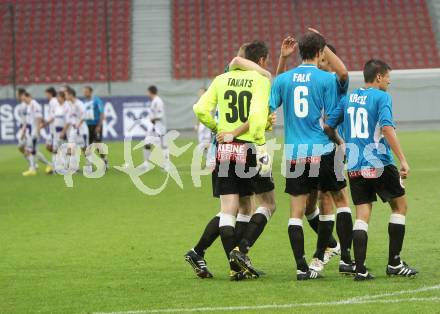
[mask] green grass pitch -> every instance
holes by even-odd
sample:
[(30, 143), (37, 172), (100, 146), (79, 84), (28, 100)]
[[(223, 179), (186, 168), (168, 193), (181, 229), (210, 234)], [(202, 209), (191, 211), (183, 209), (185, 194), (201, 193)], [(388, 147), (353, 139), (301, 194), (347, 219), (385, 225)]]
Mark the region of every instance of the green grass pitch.
[[(440, 189), (440, 167), (439, 162), (440, 132), (400, 132), (400, 138), (412, 170), (410, 177), (406, 182), (409, 210), (403, 258), (420, 270), (416, 279), (386, 278), (385, 271), (388, 248), (387, 225), (390, 211), (387, 205), (380, 202), (376, 203), (370, 228), (367, 265), (378, 278), (372, 282), (356, 283), (349, 277), (341, 277), (337, 272), (337, 257), (330, 262), (321, 281), (299, 282), (295, 281), (295, 266), (287, 235), (288, 196), (283, 193), (284, 180), (280, 174), (280, 155), (275, 161), (277, 212), (250, 254), (255, 266), (265, 271), (267, 275), (257, 280), (231, 283), (228, 279), (228, 266), (219, 240), (206, 253), (207, 262), (215, 277), (211, 280), (198, 280), (183, 258), (183, 254), (196, 243), (206, 223), (219, 210), (219, 202), (211, 197), (210, 177), (203, 177), (203, 188), (195, 188), (192, 183), (189, 166), (192, 154), (188, 152), (173, 161), (181, 172), (184, 188), (180, 188), (171, 180), (163, 193), (156, 196), (146, 196), (137, 190), (127, 175), (112, 168), (102, 179), (88, 179), (80, 175), (74, 175), (74, 188), (66, 188), (62, 176), (45, 176), (41, 170), (37, 177), (22, 177), (21, 172), (27, 167), (14, 146), (0, 146), (0, 313), (79, 313), (116, 312), (149, 313), (153, 310), (168, 309), (197, 311), (201, 313), (239, 311), (231, 307), (244, 306), (239, 313), (307, 312), (314, 313), (440, 313), (439, 235), (440, 213), (439, 195)], [(111, 165), (121, 165), (123, 160), (123, 143), (109, 143)], [(151, 186), (160, 186), (166, 175), (157, 168), (145, 175), (145, 182)], [(310, 259), (316, 240), (316, 236), (305, 222), (306, 255)]]

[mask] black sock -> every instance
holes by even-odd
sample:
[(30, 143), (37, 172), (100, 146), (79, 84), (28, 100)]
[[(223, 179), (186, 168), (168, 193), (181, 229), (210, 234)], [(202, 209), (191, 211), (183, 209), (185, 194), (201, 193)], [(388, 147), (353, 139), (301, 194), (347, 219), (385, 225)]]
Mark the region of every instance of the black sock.
[(318, 229), (318, 233), (317, 246), (316, 251), (314, 255), (315, 258), (319, 258), (322, 262), (324, 260), (324, 256), (325, 250), (327, 247), (329, 238), (330, 238), (334, 225), (334, 215), (330, 215), (333, 216), (332, 220), (319, 221)]
[(249, 222), (241, 221), (236, 221), (235, 230), (235, 246), (237, 246), (243, 238), (244, 235), (247, 228), (249, 224)]
[(367, 232), (364, 230), (353, 230), (353, 242), (354, 254), (356, 266), (356, 272), (361, 273), (365, 273), (366, 271), (365, 263), (366, 255), (367, 248), (368, 236)]
[(226, 255), (230, 265), (230, 269), (236, 271), (240, 271), (240, 268), (236, 265), (230, 261), (229, 255), (230, 253), (233, 249), (235, 245), (235, 228), (227, 225), (228, 226), (223, 226), (219, 228), (219, 231), (223, 246)]
[(206, 226), (204, 231), (199, 241), (195, 247), (194, 246), (194, 251), (199, 255), (203, 257), (207, 248), (209, 248), (219, 235), (219, 225), (220, 217), (216, 216), (209, 221), (209, 222)]
[(336, 218), (336, 230), (340, 241), (341, 249), (341, 259), (344, 263), (348, 264), (352, 263), (350, 252), (352, 244), (353, 238), (353, 225), (351, 213), (347, 212), (338, 212)]
[(289, 225), (288, 229), (288, 233), (290, 241), (291, 246), (297, 266), (297, 269), (305, 272), (309, 269), (306, 261), (304, 257), (305, 254), (304, 249), (304, 235), (302, 226), (298, 225)]
[(245, 232), (241, 240), (239, 245), (240, 251), (244, 253), (248, 253), (249, 248), (254, 244), (263, 231), (267, 223), (267, 219), (265, 215), (260, 213), (255, 213), (251, 218), (249, 222)]
[(400, 253), (402, 249), (405, 231), (405, 224), (400, 224), (392, 223), (390, 222), (388, 226), (389, 242), (389, 257), (388, 264), (391, 266), (396, 266), (400, 264)]
[[(319, 219), (319, 215), (316, 215), (315, 217), (309, 220), (308, 221), (308, 222), (310, 226), (315, 232), (317, 235), (318, 233)], [(333, 235), (331, 234), (329, 238), (327, 246), (333, 248), (337, 246), (337, 242)]]

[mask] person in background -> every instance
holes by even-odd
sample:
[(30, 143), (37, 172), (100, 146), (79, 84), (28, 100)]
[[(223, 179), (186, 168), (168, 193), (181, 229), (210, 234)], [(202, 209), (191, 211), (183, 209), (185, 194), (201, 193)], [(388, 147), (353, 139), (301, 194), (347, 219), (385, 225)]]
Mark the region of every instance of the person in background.
[[(198, 148), (202, 153), (203, 151), (203, 155), (205, 158), (206, 162), (208, 162), (207, 158), (208, 156), (208, 151), (210, 146), (212, 134), (211, 130), (204, 125), (202, 123), (198, 122), (195, 127), (196, 132), (197, 130), (199, 145), (198, 143)], [(206, 92), (206, 88), (200, 88), (199, 93), (199, 98)]]
[[(105, 117), (104, 112), (104, 104), (102, 100), (97, 96), (93, 96), (93, 88), (90, 86), (85, 86), (83, 91), (84, 99), (85, 111), (86, 117), (85, 117), (88, 130), (89, 134), (89, 142), (86, 144), (98, 143), (102, 142), (102, 133), (103, 125)], [(106, 155), (102, 154), (101, 153), (101, 157), (105, 163), (107, 169), (108, 167), (108, 160)]]

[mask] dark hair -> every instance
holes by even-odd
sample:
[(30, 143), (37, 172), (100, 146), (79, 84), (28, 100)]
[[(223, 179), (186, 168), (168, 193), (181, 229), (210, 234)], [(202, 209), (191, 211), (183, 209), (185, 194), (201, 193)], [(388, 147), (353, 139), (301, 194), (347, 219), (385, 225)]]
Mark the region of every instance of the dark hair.
[(18, 88), (17, 91), (18, 96), (20, 96), (26, 93), (26, 89), (21, 87), (22, 88)]
[(332, 45), (327, 43), (326, 45), (336, 56), (337, 53), (335, 47)]
[(65, 99), (66, 97), (65, 92), (60, 91), (60, 93), (59, 91), (57, 95), (59, 95), (57, 96), (62, 98)]
[(148, 87), (148, 91), (152, 94), (155, 95), (158, 93), (158, 90), (156, 86), (152, 85)]
[(378, 74), (383, 75), (384, 75), (391, 70), (391, 68), (388, 64), (381, 60), (377, 59), (369, 59), (365, 64), (363, 69), (364, 79), (365, 83), (370, 83), (374, 82)]
[(253, 41), (246, 46), (245, 51), (245, 58), (252, 61), (256, 63), (262, 58), (266, 59), (268, 55), (268, 48), (265, 43), (266, 42), (260, 41)]
[(55, 89), (54, 87), (50, 87), (46, 89), (45, 92), (50, 94), (52, 97), (56, 97), (56, 93), (57, 94)]
[(90, 86), (88, 85), (83, 88), (90, 90), (88, 91), (93, 92), (93, 88)]
[(31, 94), (29, 92), (25, 91), (22, 95), (24, 95), (26, 97), (31, 97)]
[(313, 32), (307, 32), (300, 37), (298, 41), (299, 50), (302, 60), (311, 60), (315, 58), (318, 54), (318, 53), (322, 51), (326, 45), (326, 42), (323, 36)]
[(72, 95), (74, 97), (76, 97), (76, 92), (73, 88), (69, 87), (66, 88), (66, 93)]

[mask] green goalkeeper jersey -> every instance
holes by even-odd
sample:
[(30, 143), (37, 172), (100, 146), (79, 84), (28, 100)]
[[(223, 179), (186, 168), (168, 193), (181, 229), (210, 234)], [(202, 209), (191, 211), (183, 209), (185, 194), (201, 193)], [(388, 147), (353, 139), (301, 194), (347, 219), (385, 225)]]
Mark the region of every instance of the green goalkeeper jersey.
[[(238, 140), (255, 143), (260, 145), (265, 143), (265, 130), (268, 113), (268, 104), (270, 92), (270, 80), (254, 71), (233, 70), (218, 76), (215, 78), (208, 89), (194, 106), (194, 111), (200, 122), (212, 130), (217, 129), (217, 132), (231, 132), (249, 120), (249, 130), (237, 137)], [(211, 113), (217, 108), (217, 123)]]

